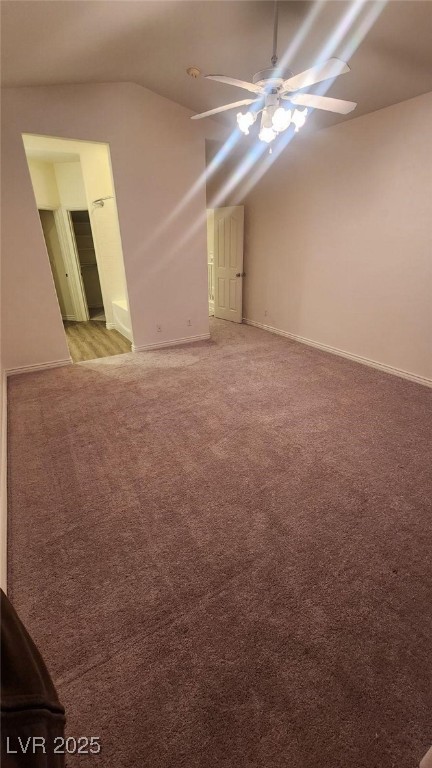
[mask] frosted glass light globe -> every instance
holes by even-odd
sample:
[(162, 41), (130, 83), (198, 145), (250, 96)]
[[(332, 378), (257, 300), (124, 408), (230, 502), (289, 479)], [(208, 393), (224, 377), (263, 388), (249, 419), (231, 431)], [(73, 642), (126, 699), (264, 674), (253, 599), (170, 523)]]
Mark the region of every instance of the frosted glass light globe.
[(249, 129), (254, 122), (255, 122), (256, 116), (250, 112), (245, 113), (237, 113), (237, 121), (239, 129), (246, 135), (250, 134), (249, 133)]
[(302, 111), (295, 109), (292, 117), (292, 121), (296, 127), (294, 128), (297, 133), (301, 127), (305, 124), (308, 112), (307, 107)]
[(274, 130), (279, 133), (287, 129), (291, 121), (291, 110), (289, 109), (287, 110), (282, 107), (278, 107), (273, 115), (272, 123)]
[(260, 131), (259, 135), (259, 139), (264, 142), (269, 143), (275, 139), (276, 137), (276, 133), (272, 127), (267, 127), (263, 126)]

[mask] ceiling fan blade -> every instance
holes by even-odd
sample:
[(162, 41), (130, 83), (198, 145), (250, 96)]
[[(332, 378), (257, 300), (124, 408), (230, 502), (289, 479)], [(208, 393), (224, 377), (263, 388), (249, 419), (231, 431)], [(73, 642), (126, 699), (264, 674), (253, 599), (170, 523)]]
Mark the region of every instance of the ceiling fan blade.
[(212, 79), (216, 81), (231, 85), (259, 94), (263, 93), (263, 89), (259, 86), (255, 84), (233, 78), (221, 75), (206, 75), (205, 77), (208, 79)]
[(260, 99), (245, 99), (206, 111), (206, 112), (194, 115), (190, 118), (194, 120), (204, 118), (214, 114), (218, 113), (238, 107), (251, 104), (260, 101)]
[(288, 95), (282, 97), (283, 99), (288, 100), (293, 104), (303, 106), (319, 109), (341, 114), (347, 114), (356, 108), (357, 103), (353, 102), (319, 95), (302, 93), (296, 93), (290, 96)]
[(294, 91), (307, 87), (327, 79), (335, 77), (350, 71), (350, 67), (344, 62), (336, 58), (333, 58), (321, 64), (319, 64), (303, 72), (293, 76), (284, 81), (281, 87), (281, 92)]

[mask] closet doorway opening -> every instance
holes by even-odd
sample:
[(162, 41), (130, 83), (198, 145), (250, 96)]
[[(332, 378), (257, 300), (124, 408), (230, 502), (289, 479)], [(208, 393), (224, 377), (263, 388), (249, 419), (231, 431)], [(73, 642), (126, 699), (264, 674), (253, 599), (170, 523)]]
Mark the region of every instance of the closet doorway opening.
[(89, 215), (87, 210), (80, 211), (70, 211), (69, 216), (77, 253), (84, 297), (86, 302), (89, 319), (96, 321), (106, 322), (106, 318), (95, 250)]

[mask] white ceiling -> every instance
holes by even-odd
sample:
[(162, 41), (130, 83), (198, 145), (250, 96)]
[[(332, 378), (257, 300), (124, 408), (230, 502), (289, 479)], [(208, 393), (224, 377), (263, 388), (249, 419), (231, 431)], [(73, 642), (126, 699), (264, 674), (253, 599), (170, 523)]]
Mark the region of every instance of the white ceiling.
[[(2, 81), (4, 86), (12, 86), (131, 81), (142, 85), (198, 113), (248, 96), (247, 92), (212, 81), (190, 79), (186, 73), (187, 66), (196, 65), (205, 73), (225, 74), (250, 81), (255, 72), (270, 65), (273, 24), (273, 2), (242, 0), (187, 0), (148, 2), (137, 0), (41, 0), (2, 0)], [(279, 2), (279, 55), (288, 50), (287, 67), (296, 73), (334, 55), (349, 61), (352, 71), (331, 84), (329, 95), (359, 102), (357, 109), (346, 117), (315, 111), (314, 120), (318, 126), (325, 126), (382, 108), (432, 90), (432, 1), (390, 0), (386, 3), (336, 0), (331, 2), (285, 1)], [(220, 118), (231, 123), (234, 113), (227, 112)]]

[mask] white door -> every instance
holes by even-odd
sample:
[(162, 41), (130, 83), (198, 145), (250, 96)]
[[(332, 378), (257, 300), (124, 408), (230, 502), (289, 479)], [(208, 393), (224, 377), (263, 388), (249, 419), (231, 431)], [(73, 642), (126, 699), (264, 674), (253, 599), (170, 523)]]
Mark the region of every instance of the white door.
[(215, 317), (240, 323), (242, 322), (242, 286), (244, 274), (243, 269), (243, 245), (244, 211), (243, 206), (234, 206), (214, 209), (214, 268), (215, 284), (214, 313)]
[(61, 311), (62, 318), (68, 320), (75, 320), (74, 304), (71, 295), (69, 283), (69, 275), (66, 270), (64, 262), (54, 216), (52, 210), (44, 210), (40, 209), (39, 213), (52, 272), (57, 295)]

